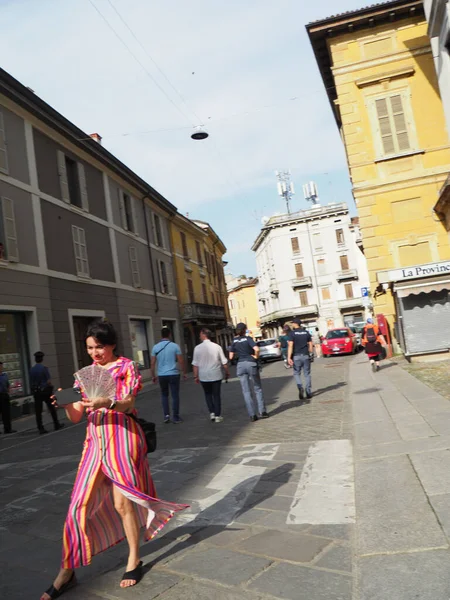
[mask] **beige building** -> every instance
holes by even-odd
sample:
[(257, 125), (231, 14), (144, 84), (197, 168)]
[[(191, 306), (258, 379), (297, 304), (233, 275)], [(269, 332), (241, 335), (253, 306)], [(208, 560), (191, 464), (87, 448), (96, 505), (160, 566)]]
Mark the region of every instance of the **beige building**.
[(240, 322), (246, 323), (249, 331), (249, 335), (255, 338), (260, 338), (261, 334), (256, 287), (258, 282), (258, 278), (249, 278), (242, 276), (233, 278), (230, 274), (227, 278), (228, 304), (232, 323), (234, 327)]

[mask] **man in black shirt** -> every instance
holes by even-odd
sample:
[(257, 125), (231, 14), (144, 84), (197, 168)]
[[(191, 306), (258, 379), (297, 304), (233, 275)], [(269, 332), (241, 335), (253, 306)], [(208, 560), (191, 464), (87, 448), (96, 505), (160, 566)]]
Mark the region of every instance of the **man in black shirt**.
[(310, 355), (313, 351), (313, 345), (310, 333), (302, 327), (300, 319), (294, 319), (293, 323), (293, 327), (289, 337), (288, 346), (288, 361), (290, 366), (293, 366), (293, 374), (296, 381), (299, 392), (299, 399), (303, 401), (304, 395), (301, 373), (304, 372), (306, 395), (308, 400), (312, 397), (311, 384), (311, 376)]
[(50, 378), (50, 373), (47, 367), (43, 365), (44, 354), (41, 350), (34, 354), (36, 364), (30, 369), (30, 383), (34, 398), (35, 404), (35, 411), (37, 427), (40, 434), (44, 434), (49, 432), (43, 427), (42, 417), (43, 404), (44, 402), (47, 406), (53, 421), (55, 431), (64, 427), (64, 424), (59, 423), (57, 412), (52, 401), (53, 387)]

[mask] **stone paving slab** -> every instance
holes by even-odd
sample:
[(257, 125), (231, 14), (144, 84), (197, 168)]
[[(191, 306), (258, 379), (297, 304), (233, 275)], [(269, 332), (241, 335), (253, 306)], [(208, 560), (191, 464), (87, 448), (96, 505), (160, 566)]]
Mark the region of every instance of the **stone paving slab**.
[(344, 572), (351, 574), (352, 570), (352, 561), (353, 559), (351, 547), (349, 545), (335, 544), (331, 548), (326, 550), (324, 554), (315, 563), (315, 565), (324, 568)]
[(310, 562), (331, 543), (331, 540), (327, 540), (323, 538), (314, 537), (301, 533), (294, 533), (286, 531), (278, 531), (268, 530), (252, 536), (237, 544), (236, 548), (253, 554), (265, 556), (274, 559), (285, 560), (293, 562), (306, 563)]

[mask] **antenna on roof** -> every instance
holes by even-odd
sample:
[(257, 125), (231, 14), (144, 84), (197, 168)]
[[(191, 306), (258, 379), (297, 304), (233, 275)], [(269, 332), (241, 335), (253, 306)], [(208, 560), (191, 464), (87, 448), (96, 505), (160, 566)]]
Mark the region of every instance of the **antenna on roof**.
[(315, 183), (311, 181), (303, 186), (303, 191), (304, 197), (306, 201), (311, 202), (312, 206), (319, 206), (319, 200), (317, 187)]
[(281, 172), (276, 171), (277, 180), (277, 184), (278, 194), (285, 199), (287, 212), (289, 215), (291, 212), (290, 205), (291, 197), (295, 194), (294, 187), (293, 183), (291, 183), (291, 175), (290, 170)]

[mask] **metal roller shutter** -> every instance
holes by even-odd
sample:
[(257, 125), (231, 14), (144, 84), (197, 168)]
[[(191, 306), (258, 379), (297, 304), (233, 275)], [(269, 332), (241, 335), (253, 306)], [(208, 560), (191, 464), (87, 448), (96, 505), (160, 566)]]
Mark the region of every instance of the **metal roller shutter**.
[(432, 291), (428, 293), (411, 294), (398, 300), (402, 303), (403, 327), (406, 345), (406, 353), (410, 354), (450, 349), (450, 289), (444, 289), (439, 291)]

